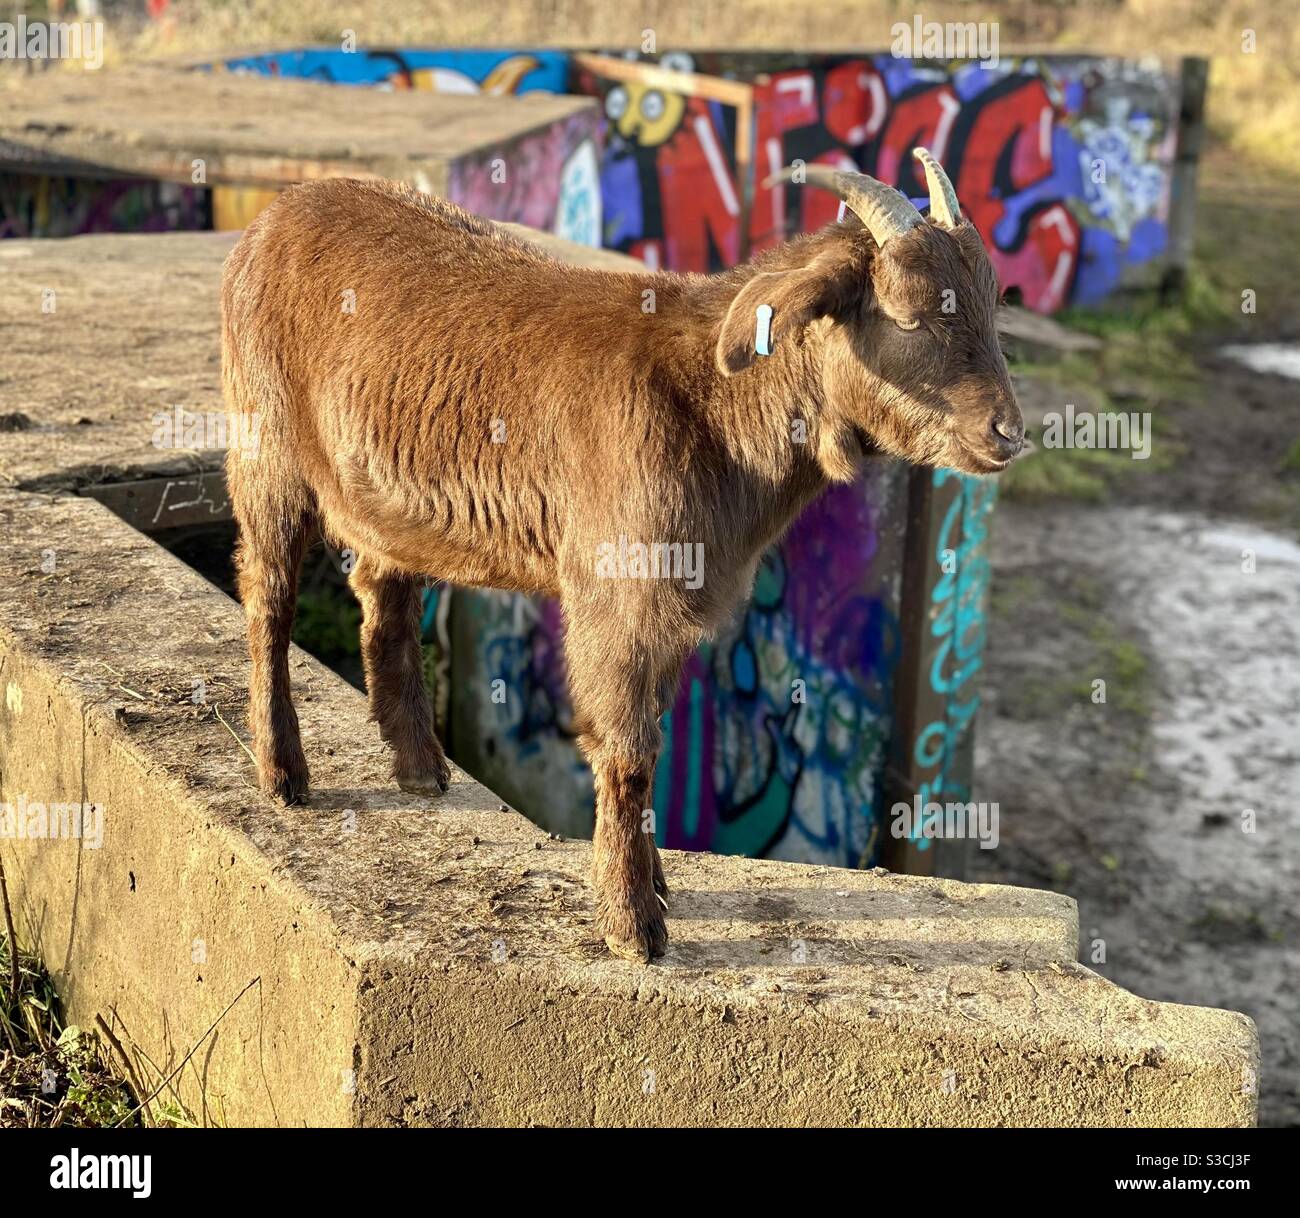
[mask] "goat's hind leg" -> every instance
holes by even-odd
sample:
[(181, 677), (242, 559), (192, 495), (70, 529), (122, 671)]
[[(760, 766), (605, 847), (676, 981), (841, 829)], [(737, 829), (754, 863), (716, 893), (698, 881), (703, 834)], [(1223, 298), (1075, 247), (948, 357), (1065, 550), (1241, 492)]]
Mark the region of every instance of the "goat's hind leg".
[(241, 532), (236, 558), (240, 598), (246, 614), (250, 657), (249, 718), (261, 790), (289, 804), (300, 802), (308, 793), (309, 775), (291, 692), (288, 657), (297, 598), (299, 571), (306, 544), (316, 525), (305, 494), (266, 495), (268, 483), (231, 477), (232, 497)]
[(379, 725), (382, 737), (394, 750), (393, 777), (404, 791), (423, 794), (444, 793), (450, 784), (450, 768), (434, 729), (431, 704), (424, 679), (420, 632), (422, 589), (418, 581), (361, 557), (350, 575), (350, 583), (363, 609), (362, 656), (371, 713)]

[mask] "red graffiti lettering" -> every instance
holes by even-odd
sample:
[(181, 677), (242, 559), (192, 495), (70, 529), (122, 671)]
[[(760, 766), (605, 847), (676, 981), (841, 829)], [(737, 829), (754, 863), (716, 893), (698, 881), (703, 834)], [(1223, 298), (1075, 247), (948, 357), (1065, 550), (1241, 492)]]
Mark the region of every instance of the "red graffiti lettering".
[(733, 165), (722, 136), (714, 126), (707, 103), (697, 98), (690, 98), (681, 127), (660, 150), (657, 161), (667, 266), (680, 271), (710, 271), (710, 240), (725, 267), (739, 261), (739, 193)]

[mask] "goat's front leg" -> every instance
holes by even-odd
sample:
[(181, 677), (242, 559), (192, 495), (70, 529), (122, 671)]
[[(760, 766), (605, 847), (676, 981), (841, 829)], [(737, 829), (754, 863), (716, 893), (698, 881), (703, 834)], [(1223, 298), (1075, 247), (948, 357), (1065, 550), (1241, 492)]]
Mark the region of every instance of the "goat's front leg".
[(450, 781), (450, 768), (434, 729), (431, 705), (424, 678), (420, 641), (421, 587), (417, 580), (385, 569), (362, 556), (348, 578), (362, 608), (362, 658), (371, 713), (379, 725), (381, 736), (394, 751), (393, 777), (404, 791), (426, 794), (446, 792)]
[(669, 662), (646, 646), (640, 632), (623, 637), (619, 614), (606, 607), (598, 612), (592, 606), (579, 615), (568, 613), (566, 647), (570, 685), (581, 734), (578, 740), (595, 775), (596, 819), (593, 841), (592, 877), (599, 927), (610, 950), (618, 956), (645, 961), (663, 954), (668, 944), (664, 913), (667, 888), (654, 839), (653, 817), (649, 815), (654, 770), (662, 739), (658, 723), (661, 688), (674, 688), (680, 665), (677, 649)]
[(625, 958), (646, 961), (664, 954), (668, 942), (660, 891), (666, 891), (650, 824), (644, 813), (649, 804), (655, 754), (634, 755), (623, 751), (615, 741), (589, 741), (587, 754), (595, 775), (596, 820), (593, 844), (592, 881), (596, 896), (598, 921), (610, 951)]

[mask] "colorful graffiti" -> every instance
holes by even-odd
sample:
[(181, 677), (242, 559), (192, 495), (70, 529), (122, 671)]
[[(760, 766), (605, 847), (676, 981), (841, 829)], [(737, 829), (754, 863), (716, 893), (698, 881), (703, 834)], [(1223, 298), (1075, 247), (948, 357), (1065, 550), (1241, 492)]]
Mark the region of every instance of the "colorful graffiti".
[[(599, 96), (609, 128), (600, 176), (604, 215), (602, 244), (674, 270), (709, 271), (736, 263), (747, 247), (759, 249), (834, 218), (835, 202), (811, 192), (757, 186), (768, 173), (798, 158), (866, 170), (921, 198), (909, 150), (924, 143), (944, 161), (968, 213), (988, 243), (1004, 286), (1018, 288), (1027, 306), (1044, 312), (1101, 299), (1115, 289), (1130, 268), (1158, 259), (1168, 246), (1168, 197), (1179, 109), (1177, 80), (1159, 67), (1112, 59), (1041, 57), (1006, 60), (997, 68), (896, 59), (885, 54), (859, 57), (741, 54), (665, 55), (657, 62), (666, 69), (697, 74), (676, 91), (662, 72), (643, 81), (604, 77), (561, 52), (297, 51), (231, 62), (230, 68), (404, 87), (515, 92), (541, 88)], [(708, 80), (753, 82), (754, 181), (737, 170), (737, 107), (706, 96)]]
[(519, 94), (532, 91), (567, 92), (570, 54), (563, 51), (536, 50), (523, 52), (461, 49), (376, 48), (347, 51), (337, 48), (308, 48), (237, 58), (224, 62), (227, 70), (288, 77), (301, 77), (333, 83), (455, 93)]
[[(986, 241), (1004, 287), (1018, 287), (1027, 306), (1043, 312), (1100, 299), (1118, 287), (1127, 269), (1154, 260), (1166, 250), (1169, 192), (1179, 110), (1176, 79), (1157, 69), (1114, 60), (1025, 58), (989, 70), (971, 63), (939, 64), (877, 56), (853, 58), (820, 56), (790, 67), (775, 67), (784, 58), (717, 53), (694, 65), (706, 72), (754, 81), (754, 190), (747, 227), (750, 249), (761, 249), (835, 218), (836, 200), (792, 187), (761, 188), (763, 178), (798, 159), (864, 170), (923, 200), (910, 150), (927, 145), (945, 164), (968, 214)], [(707, 271), (735, 262), (740, 246), (740, 202), (749, 184), (738, 177), (733, 147), (734, 110), (693, 97), (654, 105), (653, 143), (622, 119), (634, 103), (621, 86), (580, 71), (574, 75), (578, 88), (602, 95), (612, 127), (602, 180), (609, 245), (676, 269)]]
[[(671, 53), (644, 64), (645, 79), (603, 73), (582, 54), (544, 50), (311, 49), (229, 60), (229, 69), (388, 87), (512, 93), (540, 90), (589, 94), (600, 99), (608, 128), (599, 173), (603, 215), (601, 244), (673, 270), (707, 272), (734, 264), (748, 253), (823, 224), (836, 215), (836, 200), (788, 186), (764, 191), (762, 179), (797, 158), (865, 170), (923, 199), (909, 150), (924, 143), (944, 162), (966, 210), (988, 245), (1004, 287), (1016, 287), (1028, 307), (1044, 312), (1098, 301), (1114, 291), (1135, 268), (1157, 263), (1169, 246), (1169, 196), (1180, 109), (1179, 77), (1158, 64), (1091, 56), (1007, 57), (996, 67), (893, 58), (889, 53), (858, 56), (735, 52)], [(752, 94), (752, 131), (745, 131), (739, 106), (720, 99), (709, 85), (747, 86)], [(753, 137), (753, 167), (737, 156)]]
[[(707, 83), (695, 79), (696, 94), (677, 93), (653, 66), (641, 80), (603, 74), (598, 67), (575, 66), (572, 90), (600, 97), (608, 125), (600, 185), (606, 217), (603, 245), (636, 256), (652, 267), (703, 273), (736, 264), (742, 259), (742, 204), (745, 185), (737, 168), (736, 142), (740, 107), (704, 93)], [(690, 71), (690, 59), (680, 55), (669, 61), (673, 68)]]
[(563, 627), (557, 602), (497, 592), (457, 589), (452, 597), (440, 597), (452, 603), (450, 638), (450, 714), (446, 736), (452, 758), (478, 777), (494, 780), (493, 790), (549, 830), (567, 836), (591, 836), (594, 819), (593, 779), (577, 748), (563, 652)]
[(579, 113), (501, 148), (494, 147), (453, 162), (448, 169), (447, 196), (467, 210), (490, 219), (520, 223), (590, 246), (601, 245), (601, 201), (599, 177), (601, 127), (597, 115)]
[(830, 490), (806, 512), (791, 535), (764, 557), (752, 598), (732, 627), (690, 659), (675, 706), (663, 720), (665, 746), (655, 775), (656, 836), (666, 846), (847, 865), (856, 864), (869, 849), (892, 716), (893, 672), (899, 652), (896, 606), (888, 584), (873, 583), (873, 567), (882, 539), (878, 497), (883, 485), (866, 483)]
[(85, 233), (191, 231), (209, 228), (207, 192), (201, 188), (134, 179), (112, 180), (6, 173), (0, 173), (0, 238), (61, 237)]
[[(870, 855), (892, 717), (893, 675), (899, 655), (897, 608), (901, 522), (892, 515), (905, 474), (888, 465), (851, 487), (836, 488), (812, 506), (786, 540), (763, 557), (752, 598), (729, 627), (689, 659), (674, 707), (663, 717), (664, 748), (657, 768), (653, 798), (658, 841), (668, 846), (854, 866)], [(457, 594), (461, 626), (453, 628), (453, 754), (495, 789), (556, 832), (590, 834), (593, 813), (591, 778), (576, 749), (564, 668), (562, 620), (555, 602), (478, 592)]]
[[(447, 196), (471, 212), (493, 219), (528, 225), (592, 247), (601, 245), (600, 165), (603, 145), (603, 123), (593, 116), (577, 115), (542, 132), (454, 163), (449, 169)], [(226, 71), (311, 79), (329, 83), (458, 94), (513, 95), (539, 91), (557, 93), (567, 92), (570, 59), (568, 52), (435, 49), (362, 49), (312, 48), (271, 53), (225, 61)]]
[[(962, 764), (963, 751), (972, 743), (975, 716), (981, 701), (977, 676), (983, 664), (990, 560), (988, 554), (988, 523), (997, 495), (997, 483), (942, 469), (933, 472), (935, 491), (955, 484), (956, 492), (948, 501), (929, 559), (938, 575), (929, 588), (929, 628), (932, 656), (926, 679), (943, 712), (920, 728), (912, 743), (913, 763), (922, 779), (917, 788), (922, 808), (929, 802), (966, 801), (971, 797), (968, 767)], [(935, 839), (926, 836), (924, 820), (913, 826), (913, 846), (919, 851), (929, 850)]]

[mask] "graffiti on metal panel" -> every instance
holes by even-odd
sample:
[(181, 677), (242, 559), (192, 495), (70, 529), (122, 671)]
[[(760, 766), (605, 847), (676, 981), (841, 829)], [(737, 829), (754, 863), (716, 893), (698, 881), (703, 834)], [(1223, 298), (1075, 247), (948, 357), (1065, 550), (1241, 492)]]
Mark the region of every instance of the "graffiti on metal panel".
[[(931, 635), (938, 643), (926, 680), (943, 701), (944, 715), (920, 728), (913, 747), (913, 761), (926, 776), (919, 788), (919, 805), (969, 800), (969, 785), (953, 772), (960, 745), (972, 728), (980, 700), (977, 676), (982, 665), (986, 628), (987, 595), (990, 567), (987, 541), (988, 520), (997, 493), (996, 482), (940, 469), (933, 474), (936, 489), (955, 479), (961, 488), (946, 509), (933, 554), (928, 557), (942, 573), (933, 586), (930, 598)], [(931, 844), (922, 821), (913, 828), (916, 848), (926, 850)]]
[(795, 532), (764, 558), (752, 597), (733, 628), (690, 660), (675, 707), (665, 719), (665, 746), (656, 775), (655, 803), (660, 840), (668, 846), (842, 864), (857, 862), (871, 837), (878, 784), (891, 719), (890, 698), (899, 645), (897, 619), (885, 598), (868, 590), (868, 572), (879, 540), (868, 497), (860, 486), (832, 490), (806, 512)]
[(448, 169), (447, 196), (465, 209), (491, 219), (519, 223), (592, 246), (601, 245), (601, 205), (599, 171), (601, 131), (597, 115), (576, 114), (502, 147), (489, 149), (454, 162)]
[(0, 238), (59, 237), (90, 233), (190, 231), (207, 228), (206, 190), (157, 181), (115, 180), (0, 173)]

